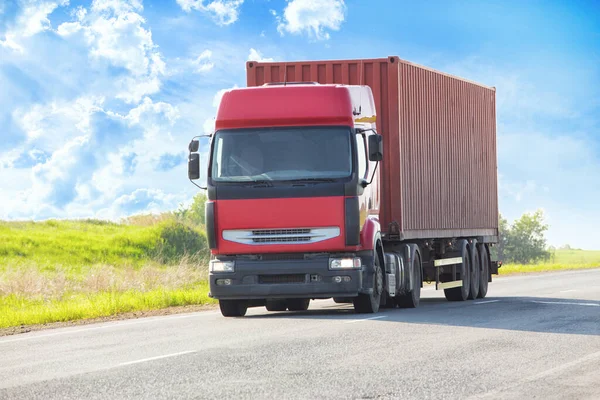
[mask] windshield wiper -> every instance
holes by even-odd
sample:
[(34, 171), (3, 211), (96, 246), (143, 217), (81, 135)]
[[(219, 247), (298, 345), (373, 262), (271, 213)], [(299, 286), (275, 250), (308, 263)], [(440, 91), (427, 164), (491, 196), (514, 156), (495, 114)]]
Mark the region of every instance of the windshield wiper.
[(311, 183), (316, 182), (314, 183), (325, 182), (336, 182), (336, 180), (332, 178), (300, 178), (296, 179), (293, 179), (287, 180), (284, 182), (303, 183)]
[(254, 179), (245, 183), (246, 185), (244, 186), (261, 187), (273, 187), (273, 183), (268, 179)]

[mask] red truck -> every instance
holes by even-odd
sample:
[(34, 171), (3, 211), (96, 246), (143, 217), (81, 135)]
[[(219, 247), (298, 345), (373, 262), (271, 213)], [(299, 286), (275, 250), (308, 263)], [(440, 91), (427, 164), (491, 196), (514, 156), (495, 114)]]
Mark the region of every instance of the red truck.
[[(500, 263), (490, 259), (490, 247), (498, 241), (498, 222), (495, 89), (392, 57), (377, 59), (297, 62), (247, 62), (247, 87), (228, 90), (223, 96), (217, 112), (215, 133), (210, 135), (206, 176), (206, 223), (208, 243), (212, 254), (210, 264), (210, 296), (218, 300), (223, 317), (245, 316), (248, 307), (266, 306), (268, 311), (307, 310), (311, 299), (333, 298), (336, 303), (353, 303), (356, 313), (376, 313), (381, 307), (418, 307), (423, 282), (432, 282), (452, 302), (485, 297), (493, 274), (497, 274)], [(188, 177), (193, 181), (200, 178), (200, 142), (194, 137), (189, 147)]]

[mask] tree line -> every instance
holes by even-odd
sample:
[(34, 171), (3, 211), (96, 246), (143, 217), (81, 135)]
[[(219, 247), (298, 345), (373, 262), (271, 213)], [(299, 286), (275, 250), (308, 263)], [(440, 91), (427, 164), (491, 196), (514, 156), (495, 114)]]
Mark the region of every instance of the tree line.
[(551, 255), (546, 242), (545, 234), (549, 227), (544, 220), (544, 215), (542, 210), (538, 210), (532, 213), (526, 213), (511, 223), (500, 214), (499, 217), (499, 242), (494, 248), (498, 260), (504, 263), (530, 264), (540, 261), (546, 261), (550, 259)]

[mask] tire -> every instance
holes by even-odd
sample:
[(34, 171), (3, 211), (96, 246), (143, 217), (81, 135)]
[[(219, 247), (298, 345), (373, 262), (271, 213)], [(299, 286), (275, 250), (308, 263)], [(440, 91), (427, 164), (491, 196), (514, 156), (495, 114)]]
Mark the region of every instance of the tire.
[(480, 245), (478, 251), (479, 249), (479, 255), (482, 268), (481, 269), (480, 280), (480, 284), (478, 298), (485, 298), (487, 294), (488, 290), (489, 278), (489, 254), (486, 245)]
[(380, 264), (381, 264), (378, 253), (375, 251), (374, 263), (373, 288), (372, 294), (360, 294), (353, 299), (354, 308), (356, 313), (377, 313), (379, 310), (381, 299), (384, 290), (383, 277), (383, 271)]
[(221, 312), (224, 317), (241, 317), (245, 316), (248, 307), (246, 302), (238, 300), (220, 300), (219, 304)]
[(310, 299), (288, 299), (287, 302), (287, 309), (290, 311), (306, 311), (309, 307), (310, 303)]
[(471, 267), (470, 288), (470, 292), (468, 298), (470, 300), (476, 299), (479, 294), (480, 281), (481, 273), (481, 264), (478, 250), (476, 241), (474, 240), (470, 247), (471, 257)]
[(268, 312), (269, 311), (286, 311), (288, 306), (286, 300), (267, 300), (265, 306)]
[(460, 256), (462, 257), (463, 261), (461, 265), (461, 273), (462, 285), (461, 287), (446, 289), (444, 291), (445, 296), (448, 301), (466, 301), (470, 293), (471, 259), (469, 252), (468, 242), (465, 240), (460, 240)]
[(413, 270), (414, 282), (414, 287), (412, 291), (396, 298), (396, 302), (400, 308), (415, 308), (419, 306), (420, 300), (420, 296), (422, 280), (422, 270), (421, 259), (419, 254), (415, 252), (412, 265)]

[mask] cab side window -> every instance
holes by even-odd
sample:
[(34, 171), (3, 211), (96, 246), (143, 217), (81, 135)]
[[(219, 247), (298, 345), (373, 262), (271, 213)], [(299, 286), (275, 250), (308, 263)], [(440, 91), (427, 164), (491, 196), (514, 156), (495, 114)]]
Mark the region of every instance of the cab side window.
[(355, 134), (357, 144), (358, 164), (358, 174), (359, 178), (366, 178), (367, 170), (367, 161), (366, 144), (366, 140), (364, 134)]

